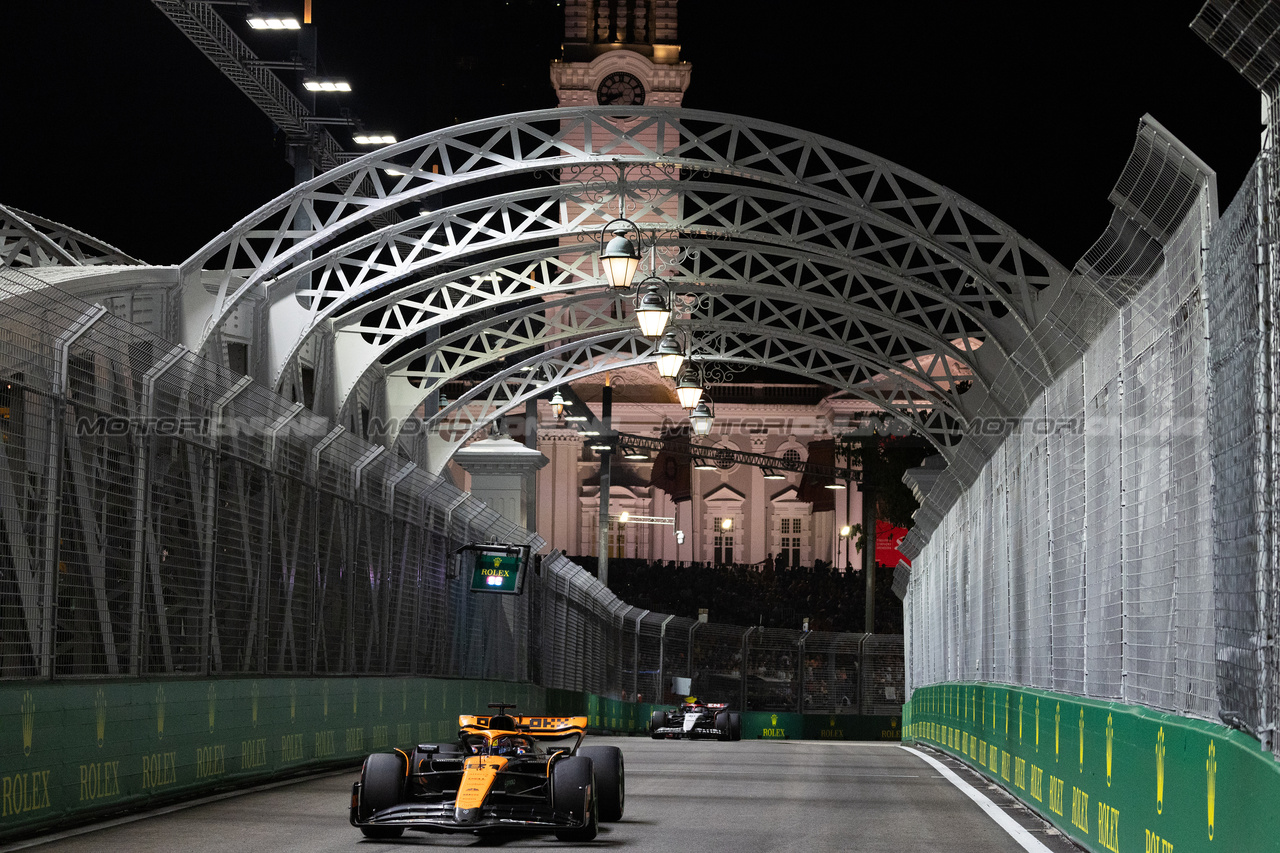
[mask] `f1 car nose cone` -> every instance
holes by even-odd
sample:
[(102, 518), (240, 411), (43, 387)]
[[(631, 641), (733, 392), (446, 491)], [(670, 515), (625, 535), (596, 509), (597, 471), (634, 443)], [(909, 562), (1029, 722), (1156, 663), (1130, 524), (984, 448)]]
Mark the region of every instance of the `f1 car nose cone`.
[(455, 821), (460, 824), (469, 824), (476, 823), (480, 817), (481, 811), (480, 807), (470, 808), (455, 807), (454, 814)]

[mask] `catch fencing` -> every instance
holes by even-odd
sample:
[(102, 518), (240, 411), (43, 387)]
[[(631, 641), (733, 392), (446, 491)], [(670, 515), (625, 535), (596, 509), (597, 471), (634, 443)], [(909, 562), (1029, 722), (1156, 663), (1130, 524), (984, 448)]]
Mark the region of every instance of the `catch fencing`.
[(995, 682), (1142, 705), (1192, 717), (1227, 720), (1272, 747), (1277, 691), (1275, 543), (1273, 534), (1276, 314), (1267, 222), (1275, 222), (1266, 155), (1221, 220), (1213, 223), (1214, 183), (1193, 158), (1155, 133), (1142, 137), (1113, 197), (1118, 212), (1113, 227), (1077, 267), (1116, 303), (1081, 359), (1050, 385), (939, 524), (911, 567), (905, 602), (909, 689), (947, 682)]
[(658, 700), (673, 676), (691, 677), (694, 689), (758, 708), (899, 712), (902, 700), (902, 638), (790, 633), (703, 624), (631, 608), (562, 554), (552, 554), (527, 576), (522, 596), (473, 594), (452, 563), (462, 544), (494, 541), (543, 547), (543, 541), (439, 477), (273, 393), (15, 268), (0, 273), (0, 678), (40, 680), (237, 675), (406, 675), (524, 681), (616, 698)]

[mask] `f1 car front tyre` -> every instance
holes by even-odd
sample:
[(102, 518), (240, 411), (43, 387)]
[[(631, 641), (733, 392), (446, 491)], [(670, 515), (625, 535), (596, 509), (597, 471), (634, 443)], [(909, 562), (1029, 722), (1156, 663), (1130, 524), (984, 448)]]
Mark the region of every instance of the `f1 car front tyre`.
[[(361, 776), (360, 817), (366, 819), (376, 812), (396, 805), (400, 802), (405, 776), (404, 760), (397, 754), (378, 753), (369, 756), (365, 761)], [(367, 838), (396, 838), (403, 834), (404, 828), (399, 826), (361, 826), (361, 832)]]
[(731, 717), (730, 713), (726, 711), (719, 711), (714, 718), (714, 726), (719, 733), (717, 739), (721, 741), (732, 741)]
[(598, 792), (597, 796), (600, 810), (600, 822), (615, 822), (622, 819), (625, 805), (625, 769), (622, 751), (616, 746), (591, 746), (578, 748), (577, 755), (592, 759)]
[(651, 713), (650, 728), (651, 736), (656, 739), (662, 737), (657, 733), (657, 729), (667, 726), (668, 723), (667, 714), (664, 710), (656, 710)]
[(574, 756), (557, 761), (553, 766), (551, 779), (554, 807), (559, 812), (565, 813), (581, 826), (556, 830), (556, 838), (566, 841), (580, 842), (593, 840), (598, 833), (598, 820), (597, 790), (592, 759), (582, 756)]

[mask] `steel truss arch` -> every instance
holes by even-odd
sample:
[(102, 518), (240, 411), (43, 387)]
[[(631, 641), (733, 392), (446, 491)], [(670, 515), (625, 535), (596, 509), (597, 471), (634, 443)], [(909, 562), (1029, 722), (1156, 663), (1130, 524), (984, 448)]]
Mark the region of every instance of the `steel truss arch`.
[[(618, 110), (576, 108), (498, 117), (427, 134), (344, 164), (264, 206), (192, 257), (182, 268), (193, 308), (185, 328), (199, 331), (191, 345), (213, 345), (238, 302), (253, 293), (265, 299), (271, 382), (284, 376), (314, 331), (328, 335), (337, 353), (359, 359), (339, 369), (339, 410), (353, 388), (381, 374), (387, 383), (405, 382), (406, 360), (426, 360), (428, 374), (517, 357), (533, 344), (535, 316), (544, 333), (548, 300), (579, 305), (602, 298), (594, 254), (588, 241), (617, 206), (645, 228), (669, 232), (670, 243), (693, 254), (669, 272), (702, 283), (710, 325), (769, 318), (769, 332), (802, 355), (825, 348), (858, 348), (863, 379), (900, 374), (918, 381), (953, 426), (984, 408), (991, 413), (1016, 411), (1055, 374), (1076, 343), (1047, 319), (1058, 298), (1083, 287), (1063, 266), (979, 207), (908, 170), (850, 146), (785, 127), (733, 116), (673, 109), (635, 110), (623, 129), (611, 122)], [(606, 330), (605, 319), (564, 309), (541, 344)], [(962, 407), (953, 390), (961, 374), (974, 385)], [(499, 334), (481, 328), (497, 311), (511, 326)], [(870, 393), (879, 402), (915, 398), (908, 395)], [(432, 210), (446, 190), (451, 204)]]
[[(964, 362), (978, 374), (971, 335), (981, 337), (985, 346), (997, 348), (1003, 360), (1011, 357), (990, 319), (948, 295), (941, 295), (909, 279), (892, 280), (893, 286), (932, 299), (934, 304), (888, 305), (867, 283), (868, 275), (855, 264), (824, 260), (822, 270), (809, 252), (794, 250), (762, 250), (747, 243), (725, 242), (698, 243), (699, 257), (671, 265), (668, 281), (677, 295), (695, 298), (723, 293), (784, 302), (830, 311), (847, 311), (853, 324), (865, 318), (924, 343), (935, 352)], [(374, 311), (355, 311), (334, 321), (340, 337), (358, 336), (367, 339), (367, 360), (393, 370), (397, 364), (382, 357), (405, 339), (447, 320), (458, 320), (508, 305), (572, 293), (577, 301), (618, 300), (615, 294), (596, 287), (585, 292), (579, 285), (579, 265), (557, 263), (556, 250), (532, 251), (502, 260), (526, 263), (517, 267), (479, 264), (420, 281), (398, 293), (396, 311), (381, 311), (375, 323), (365, 324)], [(482, 289), (486, 299), (466, 301)], [(942, 314), (942, 323), (931, 323), (931, 314)], [(479, 288), (476, 282), (489, 282), (489, 288)], [(558, 267), (557, 276), (546, 272)], [(792, 269), (783, 269), (780, 258)], [(539, 288), (532, 295), (525, 288)], [(535, 304), (528, 311), (542, 310)]]
[[(771, 288), (749, 285), (712, 287), (697, 293), (712, 306), (697, 309), (679, 324), (702, 340), (708, 332), (730, 327), (755, 330), (775, 341), (788, 340), (793, 355), (804, 351), (848, 353), (859, 368), (832, 382), (830, 371), (793, 371), (813, 379), (850, 388), (884, 375), (899, 375), (945, 399), (960, 380), (971, 380), (990, 393), (992, 379), (970, 367), (965, 352), (917, 327), (887, 315), (874, 317), (875, 328), (841, 302), (805, 296), (780, 300)], [(557, 299), (516, 305), (510, 311), (486, 318), (482, 333), (468, 327), (453, 331), (381, 363), (386, 373), (407, 378), (424, 390), (411, 409), (422, 403), (431, 390), (472, 370), (486, 372), (497, 362), (590, 334), (625, 333), (639, 338), (632, 319), (615, 310), (620, 299), (612, 294), (568, 293)], [(893, 345), (897, 340), (917, 344), (901, 346), (896, 359)], [(878, 339), (886, 328), (895, 335), (885, 343)], [(962, 410), (957, 399), (947, 404), (959, 414)], [(732, 303), (717, 311), (715, 303), (723, 301)], [(963, 369), (958, 372), (951, 368), (952, 359)], [(391, 343), (380, 350), (384, 354), (394, 347)], [(650, 350), (653, 344), (640, 338)], [(341, 351), (345, 358), (355, 353)]]
[[(467, 257), (492, 252), (496, 246), (508, 253), (529, 242), (589, 237), (583, 225), (597, 226), (598, 210), (583, 204), (573, 193), (574, 187), (558, 186), (474, 201), (407, 222), (400, 222), (339, 245), (290, 269), (285, 275), (266, 281), (273, 330), (280, 329), (270, 373), (274, 384), (313, 330), (331, 317), (384, 291), (396, 294), (383, 302), (399, 301), (416, 293), (416, 286), (395, 287), (436, 267), (464, 262)], [(880, 240), (856, 247), (862, 226), (860, 214), (811, 200), (724, 186), (711, 186), (712, 193), (732, 201), (737, 213), (731, 217), (707, 212), (717, 205), (704, 200), (705, 187), (659, 186), (652, 208), (679, 199), (687, 213), (654, 224), (694, 242), (731, 236), (765, 246), (792, 248), (831, 262), (864, 264), (880, 278), (902, 284), (936, 299), (939, 292), (1021, 325), (1019, 336), (1027, 339), (1032, 334), (995, 282), (986, 281), (962, 262), (917, 245), (915, 266), (898, 266)], [(407, 233), (416, 235), (389, 258), (381, 257), (395, 239)], [(570, 222), (562, 213), (569, 201), (581, 210)], [(1039, 375), (1048, 372), (1047, 360), (1037, 347)], [(594, 286), (599, 277), (593, 258), (589, 276)], [(751, 217), (743, 217), (743, 206), (751, 206)], [(299, 280), (310, 283), (305, 292), (298, 287)], [(278, 339), (291, 329), (292, 341)], [(560, 250), (574, 254), (572, 244)], [(763, 201), (776, 206), (762, 210)]]
[(70, 227), (15, 208), (0, 205), (0, 266), (17, 268), (51, 266), (125, 265), (141, 265), (141, 261), (98, 239)]
[[(420, 426), (451, 449), (447, 453), (432, 452), (432, 469), (442, 466), (452, 451), (495, 419), (556, 387), (608, 371), (644, 365), (654, 361), (646, 342), (622, 329), (541, 351), (481, 381)], [(861, 364), (866, 357), (855, 350), (836, 351), (829, 348), (794, 349), (778, 346), (779, 339), (754, 334), (746, 324), (737, 329), (717, 328), (714, 347), (709, 340), (703, 358), (720, 363), (767, 365), (805, 376), (817, 377), (852, 396), (875, 406), (915, 428), (945, 456), (957, 444), (968, 421), (948, 404), (945, 394), (936, 396), (901, 373), (882, 377), (876, 384), (852, 388), (840, 378), (842, 367)], [(393, 430), (410, 421), (403, 410), (387, 418)], [(436, 382), (436, 388), (451, 378), (445, 375)]]

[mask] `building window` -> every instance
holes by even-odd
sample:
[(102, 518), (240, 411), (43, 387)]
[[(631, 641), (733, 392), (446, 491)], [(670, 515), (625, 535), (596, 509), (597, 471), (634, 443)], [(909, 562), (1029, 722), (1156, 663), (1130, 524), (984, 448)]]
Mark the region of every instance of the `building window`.
[(627, 545), (626, 541), (627, 525), (622, 524), (615, 520), (612, 520), (609, 525), (608, 551), (610, 559), (617, 558), (623, 558), (627, 557)]
[(785, 517), (780, 520), (780, 531), (779, 550), (777, 560), (777, 567), (798, 566), (800, 562), (801, 535), (802, 530), (800, 518), (789, 518)]
[(734, 559), (734, 540), (732, 528), (727, 529), (722, 526), (725, 519), (718, 517), (713, 519), (714, 531), (714, 544), (713, 563), (717, 565), (731, 564)]

